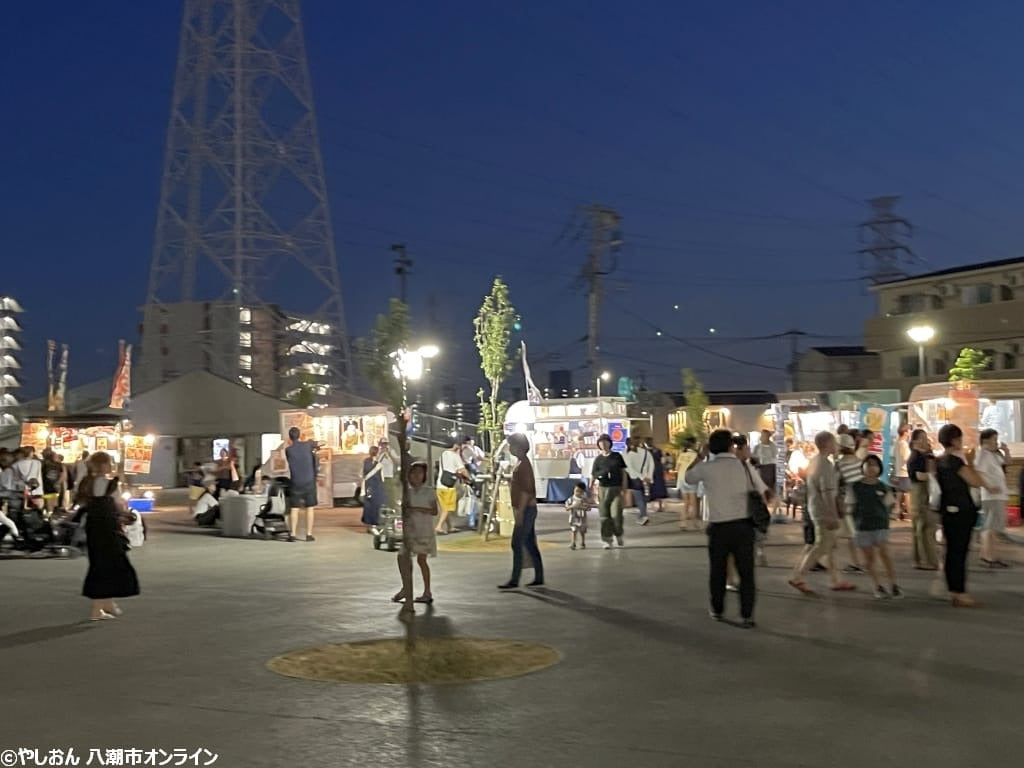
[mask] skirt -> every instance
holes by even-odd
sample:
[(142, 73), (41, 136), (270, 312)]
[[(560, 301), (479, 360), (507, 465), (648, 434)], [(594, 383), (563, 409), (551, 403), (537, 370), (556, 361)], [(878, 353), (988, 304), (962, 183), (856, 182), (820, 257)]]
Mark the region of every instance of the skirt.
[(439, 486), (436, 490), (436, 494), (439, 506), (442, 512), (447, 512), (452, 513), (456, 512), (458, 497), (458, 489)]
[(412, 555), (426, 555), (432, 557), (437, 555), (435, 524), (435, 516), (420, 512), (413, 512), (405, 522), (403, 530), (403, 550)]

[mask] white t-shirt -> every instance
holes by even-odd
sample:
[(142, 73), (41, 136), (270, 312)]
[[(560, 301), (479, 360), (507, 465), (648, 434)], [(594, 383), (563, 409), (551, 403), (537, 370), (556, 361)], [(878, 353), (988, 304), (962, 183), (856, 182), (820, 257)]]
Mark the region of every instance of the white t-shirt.
[(981, 488), (981, 501), (1006, 501), (1009, 497), (1008, 487), (1004, 470), (1004, 459), (1001, 453), (981, 448), (976, 455), (975, 468), (983, 478), (985, 485), (997, 488), (994, 492), (989, 490), (985, 487)]
[(42, 497), (44, 493), (42, 481), (42, 462), (37, 459), (23, 459), (15, 462), (12, 466), (13, 472), (14, 483), (24, 482), (27, 486), (29, 481), (33, 479), (37, 480), (37, 485), (35, 489), (30, 491), (30, 495), (36, 497)]
[(706, 505), (705, 518), (709, 523), (726, 522), (748, 518), (747, 507), (747, 494), (754, 489), (763, 494), (768, 490), (759, 474), (743, 464), (731, 453), (713, 455), (709, 461), (698, 463), (685, 472), (685, 482), (690, 485), (704, 484)]
[(196, 501), (193, 511), (193, 516), (195, 517), (208, 511), (214, 507), (218, 506), (218, 502), (211, 493), (207, 491)]
[(442, 472), (446, 471), (457, 474), (464, 469), (464, 464), (462, 463), (460, 455), (450, 450), (447, 450), (442, 453), (440, 466)]
[(649, 482), (653, 479), (654, 463), (653, 458), (648, 450), (644, 447), (640, 447), (634, 451), (626, 451), (623, 455), (627, 469), (630, 478), (636, 480), (643, 480)]
[(909, 473), (907, 467), (907, 462), (909, 461), (911, 450), (909, 440), (902, 439), (897, 441), (896, 462), (896, 478), (909, 478)]

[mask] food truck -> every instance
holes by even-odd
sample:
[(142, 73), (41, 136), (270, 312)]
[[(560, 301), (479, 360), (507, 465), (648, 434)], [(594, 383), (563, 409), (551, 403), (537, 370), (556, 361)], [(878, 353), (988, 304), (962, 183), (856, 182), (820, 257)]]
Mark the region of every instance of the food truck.
[[(839, 426), (844, 424), (859, 429), (862, 418), (862, 406), (886, 406), (891, 412), (889, 428), (894, 432), (899, 428), (900, 419), (897, 409), (901, 402), (899, 390), (884, 389), (880, 390), (845, 390), (826, 392), (807, 392), (779, 393), (778, 404), (785, 409), (786, 437), (791, 437), (800, 442), (812, 442), (818, 432), (827, 431), (835, 433)], [(884, 419), (882, 424), (873, 424), (877, 433), (885, 430)], [(873, 411), (868, 418), (875, 417)]]
[(979, 433), (984, 429), (998, 430), (1000, 442), (1006, 443), (1012, 457), (1007, 467), (1007, 479), (1011, 497), (1008, 509), (1010, 526), (1021, 525), (1020, 495), (1021, 473), (1024, 463), (1024, 379), (1003, 380), (982, 380), (970, 382), (944, 382), (919, 385), (912, 390), (908, 410), (908, 423), (927, 430), (937, 453), (942, 450), (937, 441), (938, 430), (946, 423), (955, 423), (963, 430), (965, 447), (977, 447)]
[[(317, 482), (318, 507), (334, 507), (336, 501), (356, 497), (361, 482), (363, 462), (367, 458), (371, 446), (379, 444), (388, 434), (389, 425), (395, 421), (395, 417), (385, 406), (311, 409), (306, 410), (292, 409), (281, 411), (281, 441), (287, 446), (289, 429), (299, 427), (303, 440), (312, 440), (317, 444), (320, 472)], [(265, 444), (264, 453), (269, 452)]]
[(613, 440), (613, 450), (623, 452), (630, 433), (630, 420), (627, 414), (627, 399), (620, 397), (603, 397), (543, 400), (535, 404), (525, 401), (516, 402), (509, 407), (505, 419), (506, 434), (518, 433), (525, 434), (530, 440), (536, 477), (538, 498), (554, 502), (562, 501), (572, 494), (572, 487), (583, 477), (589, 477), (594, 458), (600, 453), (596, 442), (602, 434), (608, 434)]

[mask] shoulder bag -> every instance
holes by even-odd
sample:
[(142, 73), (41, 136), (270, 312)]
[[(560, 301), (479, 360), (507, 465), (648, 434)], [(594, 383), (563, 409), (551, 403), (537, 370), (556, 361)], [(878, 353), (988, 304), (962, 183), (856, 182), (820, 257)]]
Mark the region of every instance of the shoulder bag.
[(747, 501), (747, 513), (755, 528), (762, 533), (767, 533), (771, 520), (771, 516), (762, 493), (758, 491), (753, 481), (750, 468), (745, 462), (741, 462), (747, 477), (748, 484)]

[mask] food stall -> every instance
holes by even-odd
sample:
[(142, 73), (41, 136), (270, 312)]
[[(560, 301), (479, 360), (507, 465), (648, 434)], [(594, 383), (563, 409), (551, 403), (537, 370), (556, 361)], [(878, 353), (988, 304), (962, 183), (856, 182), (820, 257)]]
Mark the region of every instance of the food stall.
[(361, 482), (363, 461), (368, 457), (370, 447), (377, 444), (388, 435), (389, 426), (396, 419), (385, 406), (330, 408), (311, 410), (292, 409), (280, 411), (282, 441), (287, 445), (289, 429), (299, 427), (303, 440), (312, 440), (317, 444), (320, 472), (318, 479), (318, 507), (333, 507), (336, 500), (356, 497)]
[[(788, 413), (785, 425), (786, 437), (792, 437), (798, 442), (812, 443), (816, 434), (823, 431), (835, 432), (842, 424), (858, 429), (861, 419), (861, 405), (896, 406), (900, 404), (900, 392), (896, 390), (846, 390), (827, 392), (808, 392), (780, 393), (778, 397), (779, 405), (784, 407)], [(895, 432), (899, 425), (899, 415), (893, 407), (890, 428)]]
[(1019, 493), (1022, 467), (1024, 463), (1024, 379), (982, 380), (971, 382), (944, 382), (919, 385), (912, 390), (908, 409), (909, 423), (928, 432), (936, 451), (942, 451), (937, 441), (938, 430), (946, 423), (955, 423), (963, 430), (965, 447), (977, 447), (979, 433), (986, 429), (998, 430), (1000, 441), (1007, 444), (1012, 458), (1007, 468), (1007, 477), (1011, 495), (1009, 517), (1011, 525), (1020, 525), (1021, 519)]
[[(111, 455), (117, 472), (129, 490), (132, 486), (131, 477), (137, 475), (148, 475), (150, 468), (155, 438), (151, 435), (132, 435), (132, 423), (122, 414), (98, 414), (50, 415), (42, 417), (31, 417), (23, 423), (21, 445), (34, 447), (38, 455), (48, 448), (60, 456), (65, 464), (72, 465), (85, 453), (105, 452)], [(154, 487), (140, 487), (125, 492), (133, 493), (127, 500), (131, 508), (137, 511), (152, 511)]]
[(627, 399), (620, 397), (602, 397), (543, 400), (536, 405), (523, 400), (510, 405), (505, 418), (505, 430), (507, 434), (518, 433), (525, 434), (530, 440), (536, 477), (538, 498), (555, 502), (562, 501), (571, 495), (573, 486), (583, 477), (588, 477), (594, 459), (600, 453), (596, 442), (603, 433), (612, 437), (614, 451), (625, 451), (627, 439), (630, 433), (630, 421), (627, 415)]

